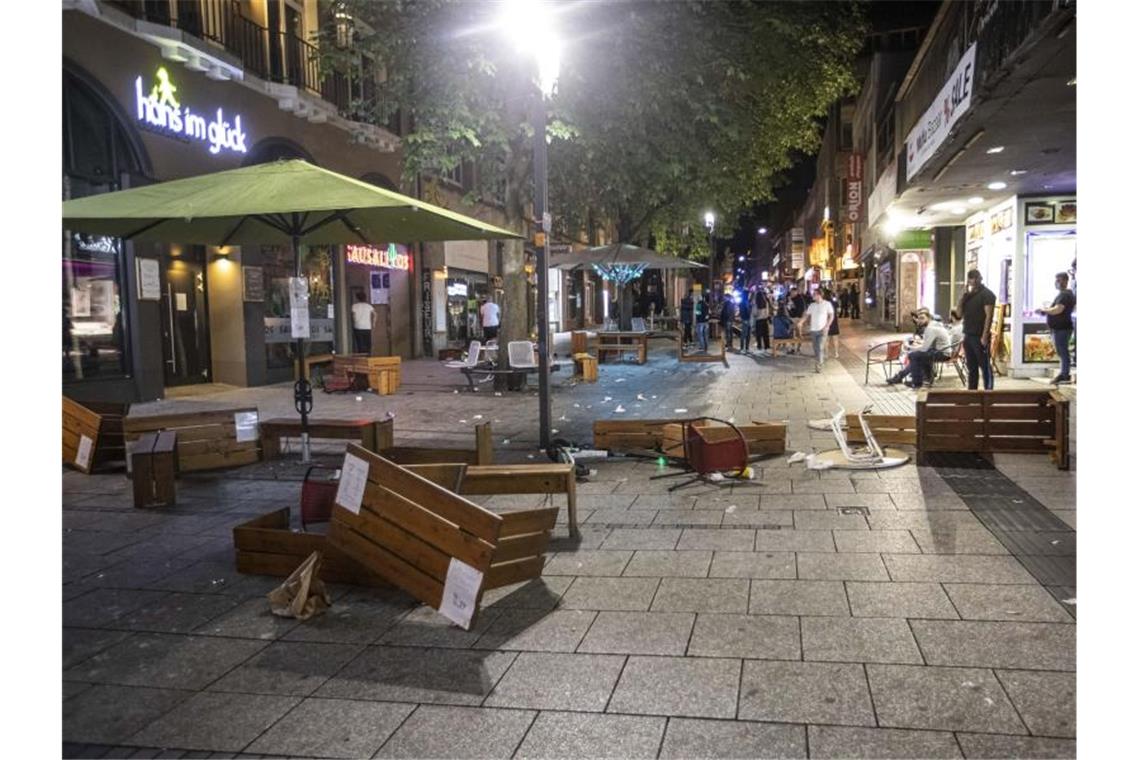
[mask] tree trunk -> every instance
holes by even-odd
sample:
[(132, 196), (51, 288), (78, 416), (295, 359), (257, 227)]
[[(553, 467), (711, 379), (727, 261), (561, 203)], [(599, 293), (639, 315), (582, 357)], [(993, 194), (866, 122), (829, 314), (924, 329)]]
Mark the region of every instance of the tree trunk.
[[(529, 288), (525, 270), (525, 240), (506, 240), (503, 246), (503, 264), (501, 273), (503, 284), (503, 301), (501, 305), (501, 317), (498, 354), (500, 365), (505, 368), (507, 364), (507, 346), (510, 341), (528, 340), (530, 336), (530, 326), (528, 318), (528, 306)], [(520, 134), (510, 141), (507, 156), (505, 206), (507, 228), (529, 238), (529, 227), (526, 217), (525, 191), (531, 167), (531, 154), (529, 142), (525, 135)], [(497, 376), (494, 387), (501, 390), (507, 386), (506, 376)]]

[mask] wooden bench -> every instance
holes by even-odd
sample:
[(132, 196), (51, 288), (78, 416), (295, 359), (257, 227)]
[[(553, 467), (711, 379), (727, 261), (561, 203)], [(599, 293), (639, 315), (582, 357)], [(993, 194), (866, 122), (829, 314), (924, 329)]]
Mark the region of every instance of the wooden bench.
[[(719, 362), (728, 368), (725, 341), (714, 341), (719, 343), (719, 351), (715, 352), (705, 353), (698, 352), (690, 353), (685, 353), (685, 345), (682, 333), (677, 333), (675, 338), (677, 349), (678, 361), (682, 363), (698, 363)], [(711, 337), (709, 342), (714, 342)]]
[[(681, 421), (676, 419), (641, 419), (637, 420), (596, 420), (593, 425), (594, 448), (620, 452), (655, 451), (678, 456), (683, 449), (681, 437)], [(754, 421), (750, 424), (737, 425), (748, 443), (750, 456), (784, 453), (786, 446), (786, 425), (781, 422)]]
[(114, 463), (125, 461), (126, 453), (123, 425), (123, 418), (128, 413), (129, 405), (110, 402), (78, 402), (64, 395), (62, 401), (62, 459), (64, 463), (86, 474)]
[[(574, 466), (568, 463), (542, 463), (535, 464), (467, 466), (457, 493), (468, 495), (544, 494), (550, 499), (556, 494), (565, 494), (567, 498), (567, 513), (569, 534), (573, 537), (579, 537), (576, 501), (576, 480)], [(439, 482), (437, 475), (447, 476), (434, 469), (445, 465), (423, 465), (407, 467), (422, 476)]]
[(1069, 401), (1056, 390), (995, 390), (991, 391), (919, 390), (916, 401), (916, 435), (919, 464), (926, 462), (929, 454), (936, 452), (967, 452), (990, 453), (1000, 452), (1048, 454), (1059, 470), (1069, 470)]
[(588, 353), (576, 353), (572, 356), (575, 366), (575, 378), (587, 383), (596, 383), (598, 376), (598, 358)]
[(474, 429), (474, 449), (463, 449), (432, 446), (395, 446), (393, 419), (388, 419), (375, 422), (376, 428), (375, 447), (365, 447), (392, 461), (404, 465), (459, 463), (475, 465), (493, 465), (494, 459), (492, 430), (490, 421), (477, 424)]
[[(379, 444), (378, 426), (382, 423), (369, 419), (347, 420), (309, 418), (309, 439), (327, 439), (357, 441), (370, 450), (376, 450)], [(260, 422), (260, 434), (263, 457), (267, 460), (279, 458), (281, 452), (281, 439), (286, 438), (300, 438), (302, 431), (301, 420), (297, 418), (276, 418)]]
[(632, 352), (636, 354), (636, 364), (645, 364), (647, 360), (648, 344), (648, 332), (610, 331), (612, 332), (598, 332), (597, 356), (599, 362), (604, 362), (607, 353), (616, 353), (619, 357), (626, 353)]
[[(329, 364), (334, 364), (335, 354), (317, 354), (304, 357), (303, 361), (305, 369), (305, 377), (311, 379), (313, 375), (312, 371), (314, 366)], [(296, 366), (294, 363), (294, 372), (295, 380), (298, 379)]]
[(257, 408), (210, 410), (140, 417), (127, 417), (123, 424), (127, 441), (136, 441), (144, 433), (170, 431), (177, 432), (177, 464), (179, 473), (227, 468), (249, 464), (261, 460), (261, 446), (257, 426)]
[(519, 511), (500, 515), (481, 508), (461, 496), (382, 457), (350, 444), (341, 473), (350, 473), (359, 465), (365, 470), (359, 504), (339, 495), (329, 527), (328, 542), (358, 563), (437, 610), (467, 631), (475, 626), (483, 591), (541, 576), (544, 555), (557, 512), (556, 508)]
[(160, 506), (173, 506), (176, 502), (175, 480), (177, 473), (177, 437), (175, 432), (165, 431), (156, 433), (143, 433), (130, 447), (128, 466), (132, 476), (134, 504), (135, 508), (150, 508)]
[(350, 354), (333, 356), (333, 374), (348, 377), (355, 375), (367, 377), (368, 387), (380, 395), (391, 395), (397, 391), (401, 383), (401, 358), (389, 356), (370, 356), (366, 354)]

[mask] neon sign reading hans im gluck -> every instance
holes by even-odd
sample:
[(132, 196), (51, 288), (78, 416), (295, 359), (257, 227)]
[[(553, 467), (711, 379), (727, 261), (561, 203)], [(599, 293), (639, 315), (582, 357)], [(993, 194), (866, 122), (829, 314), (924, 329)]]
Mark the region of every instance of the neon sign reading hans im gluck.
[(217, 154), (223, 150), (239, 153), (247, 153), (246, 136), (242, 128), (240, 115), (234, 115), (232, 124), (226, 119), (222, 108), (218, 108), (214, 120), (207, 123), (206, 118), (181, 105), (176, 95), (177, 87), (173, 84), (165, 67), (161, 67), (156, 71), (155, 83), (148, 94), (145, 90), (142, 76), (137, 77), (135, 82), (137, 119), (155, 131), (171, 136), (208, 143), (210, 154)]
[(394, 243), (390, 243), (386, 248), (382, 248), (366, 245), (357, 245), (351, 244), (346, 246), (346, 260), (351, 263), (398, 270), (409, 271), (411, 267), (410, 257), (405, 253)]

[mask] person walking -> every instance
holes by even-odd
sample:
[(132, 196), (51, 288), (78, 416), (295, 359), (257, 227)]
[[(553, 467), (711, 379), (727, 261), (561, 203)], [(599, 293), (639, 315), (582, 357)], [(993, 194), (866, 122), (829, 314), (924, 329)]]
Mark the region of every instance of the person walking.
[[(788, 300), (788, 315), (792, 321), (797, 339), (802, 339), (802, 332), (800, 325), (807, 306), (807, 301), (799, 291), (797, 287), (793, 285), (789, 291)], [(796, 353), (800, 352), (798, 343), (792, 351)]]
[(1072, 313), (1076, 304), (1075, 294), (1068, 288), (1069, 276), (1067, 272), (1058, 272), (1055, 278), (1055, 285), (1058, 291), (1050, 307), (1035, 310), (1037, 314), (1046, 316), (1048, 326), (1051, 332), (1055, 351), (1060, 359), (1060, 373), (1051, 380), (1052, 385), (1071, 382), (1070, 370), (1071, 360), (1069, 349), (1069, 344), (1073, 331)]
[(730, 291), (723, 294), (719, 311), (719, 322), (723, 331), (723, 343), (726, 349), (731, 349), (734, 344), (734, 336), (733, 332), (735, 312), (735, 303)]
[(849, 289), (845, 286), (841, 286), (839, 290), (839, 317), (846, 318), (849, 316)]
[(499, 305), (492, 300), (485, 297), (479, 311), (483, 327), (484, 338), (489, 342), (496, 341), (500, 325), (501, 313)]
[(685, 296), (681, 299), (680, 308), (680, 318), (682, 325), (683, 338), (682, 339), (684, 344), (691, 344), (693, 340), (692, 328), (694, 303), (693, 294), (693, 290), (690, 288)]
[(753, 315), (755, 322), (756, 339), (758, 352), (765, 355), (770, 355), (770, 348), (769, 325), (771, 300), (763, 287), (756, 289), (753, 304)]
[(806, 310), (799, 323), (802, 334), (803, 325), (807, 323), (811, 334), (816, 363), (816, 372), (821, 373), (825, 357), (825, 341), (831, 324), (835, 318), (834, 308), (830, 302), (824, 299), (823, 288), (818, 288), (813, 295), (813, 302)]
[(996, 295), (982, 284), (982, 274), (974, 268), (967, 273), (966, 289), (961, 297), (956, 311), (962, 317), (964, 346), (967, 369), (968, 389), (973, 390), (978, 389), (980, 370), (984, 390), (992, 390), (994, 386), (993, 371), (990, 363), (989, 346), (994, 309), (996, 302)]
[(851, 318), (856, 319), (860, 318), (861, 303), (859, 290), (856, 285), (852, 284), (849, 290), (849, 300), (851, 312)]
[[(833, 351), (833, 357), (839, 359), (839, 322), (838, 318), (833, 318), (829, 326), (827, 340)], [(825, 299), (833, 306), (833, 313), (836, 308), (836, 300), (833, 292), (829, 289), (825, 289), (824, 294)], [(827, 348), (825, 345), (825, 354)]]
[(738, 311), (740, 319), (741, 339), (740, 343), (742, 352), (748, 352), (750, 347), (752, 327), (752, 308), (751, 295), (748, 291), (744, 291), (740, 299), (738, 307)]
[(694, 300), (693, 308), (696, 325), (696, 339), (700, 353), (708, 353), (709, 326), (708, 322), (709, 316), (709, 309), (705, 297), (700, 297)]
[(356, 301), (351, 308), (353, 325), (354, 349), (356, 353), (371, 354), (372, 342), (372, 331), (376, 318), (376, 314), (372, 305), (367, 302), (365, 293), (357, 290)]

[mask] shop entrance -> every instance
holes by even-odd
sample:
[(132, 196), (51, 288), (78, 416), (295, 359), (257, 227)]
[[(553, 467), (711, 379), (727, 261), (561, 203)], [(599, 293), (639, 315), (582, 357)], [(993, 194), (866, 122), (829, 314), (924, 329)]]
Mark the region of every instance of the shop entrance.
[(210, 360), (208, 314), (205, 287), (205, 249), (199, 246), (187, 246), (180, 249), (176, 248), (164, 256), (165, 274), (161, 301), (162, 317), (164, 372), (166, 387), (210, 382)]

